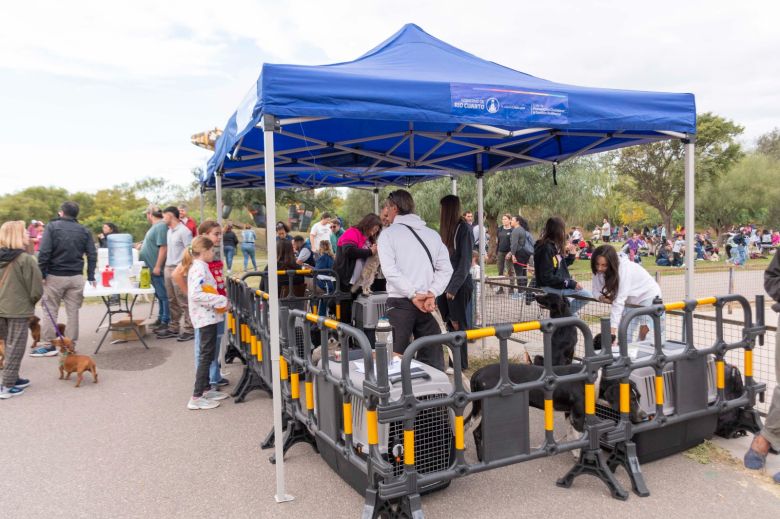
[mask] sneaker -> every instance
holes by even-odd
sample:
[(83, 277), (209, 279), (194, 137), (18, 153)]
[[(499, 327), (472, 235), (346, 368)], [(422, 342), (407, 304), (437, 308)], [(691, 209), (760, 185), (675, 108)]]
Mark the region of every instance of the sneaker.
[(219, 402), (205, 398), (204, 395), (200, 397), (191, 397), (187, 405), (187, 409), (194, 410), (212, 409), (220, 406)]
[(222, 387), (227, 386), (231, 383), (230, 382), (227, 378), (222, 377), (215, 385), (218, 387)]
[(19, 389), (23, 389), (29, 386), (30, 385), (30, 381), (28, 379), (18, 378), (14, 386), (15, 388)]
[(169, 326), (168, 323), (155, 323), (155, 324), (152, 329), (155, 333), (159, 333), (162, 331), (167, 330)]
[(158, 327), (166, 323), (162, 323), (162, 322), (159, 318), (149, 325), (153, 327)]
[(7, 388), (9, 387), (0, 387), (0, 399), (6, 399), (18, 396), (24, 393), (24, 389), (13, 387)]
[(181, 333), (177, 338), (177, 342), (184, 342), (189, 341), (194, 339), (194, 335), (193, 333), (183, 332), (185, 333)]
[(202, 397), (207, 399), (216, 401), (223, 400), (228, 398), (228, 394), (213, 389), (203, 393)]
[(47, 347), (40, 347), (34, 350), (30, 354), (30, 356), (35, 357), (49, 357), (58, 355), (57, 349), (53, 346), (49, 346)]
[(762, 455), (750, 447), (744, 456), (743, 460), (745, 468), (752, 470), (760, 470), (764, 468), (766, 457), (765, 453)]
[(169, 338), (178, 337), (178, 332), (174, 331), (167, 327), (163, 329), (156, 333), (156, 337), (159, 339), (165, 339)]

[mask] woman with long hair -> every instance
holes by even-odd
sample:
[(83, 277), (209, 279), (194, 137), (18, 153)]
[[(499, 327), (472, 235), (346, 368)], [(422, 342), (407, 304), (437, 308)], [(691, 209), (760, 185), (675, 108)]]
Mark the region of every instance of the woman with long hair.
[(99, 248), (107, 248), (108, 244), (107, 239), (110, 234), (114, 234), (118, 233), (118, 227), (114, 223), (110, 222), (105, 222), (102, 226), (102, 232), (98, 235), (99, 243)]
[(4, 367), (0, 372), (0, 399), (6, 399), (22, 394), (30, 382), (18, 376), (28, 337), (28, 321), (34, 314), (35, 306), (43, 294), (42, 276), (35, 258), (26, 252), (30, 244), (29, 235), (23, 221), (10, 221), (2, 224), (0, 228), (0, 335), (5, 341)]
[[(603, 245), (595, 249), (591, 258), (591, 270), (594, 275), (592, 283), (592, 289), (599, 301), (611, 305), (611, 312), (610, 317), (612, 334), (616, 334), (618, 327), (623, 315), (627, 313), (626, 304), (642, 306), (651, 306), (657, 298), (661, 299), (661, 290), (658, 284), (643, 267), (629, 259), (626, 255), (617, 253), (613, 246)], [(628, 335), (629, 342), (633, 341), (635, 332), (639, 329), (638, 340), (644, 340), (653, 323), (649, 316), (642, 316), (632, 320), (629, 326)]]
[[(354, 226), (346, 230), (342, 236), (338, 239), (335, 260), (333, 268), (338, 273), (339, 288), (341, 292), (351, 294), (353, 301), (362, 291), (351, 292), (352, 284), (358, 282), (364, 261), (377, 253), (376, 241), (383, 224), (377, 214), (370, 213), (365, 216)], [(341, 322), (351, 324), (351, 301), (342, 305), (341, 314)]]
[[(296, 261), (296, 256), (291, 241), (284, 239), (276, 240), (277, 260), (277, 270), (296, 270), (300, 269)], [(289, 276), (278, 276), (278, 296), (282, 298), (291, 296), (304, 297), (306, 288), (305, 279), (302, 275), (295, 274), (292, 279), (292, 287), (290, 284)], [(267, 280), (268, 272), (267, 264), (260, 282), (260, 289), (264, 291), (268, 291), (268, 284)]]
[[(468, 321), (467, 307), (472, 295), (473, 285), (470, 273), (472, 250), (472, 232), (470, 227), (462, 217), (459, 197), (454, 195), (447, 195), (441, 199), (440, 226), (440, 234), (443, 242), (448, 250), (453, 271), (452, 275), (444, 293), (437, 298), (437, 304), (448, 331), (466, 330)], [(462, 368), (466, 369), (468, 365), (468, 358), (467, 351), (464, 345), (461, 357)]]
[(555, 216), (548, 219), (539, 238), (535, 243), (534, 256), (535, 275), (537, 286), (547, 293), (554, 293), (564, 296), (576, 296), (580, 297), (569, 300), (572, 314), (576, 314), (588, 301), (582, 298), (593, 298), (592, 294), (587, 290), (569, 274), (568, 267), (576, 260), (576, 247), (566, 243), (566, 231), (565, 223), (562, 218)]

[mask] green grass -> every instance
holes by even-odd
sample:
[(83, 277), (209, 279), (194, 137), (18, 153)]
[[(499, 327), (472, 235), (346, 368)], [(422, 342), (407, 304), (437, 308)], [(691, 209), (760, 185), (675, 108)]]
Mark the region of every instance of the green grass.
[[(656, 265), (654, 256), (643, 257), (641, 265), (653, 276), (658, 271), (662, 276), (669, 275), (679, 275), (683, 273), (685, 269), (672, 267), (661, 267)], [(727, 272), (731, 267), (723, 261), (714, 262), (706, 261), (694, 261), (694, 268), (695, 272)], [(572, 266), (569, 267), (569, 271), (575, 278), (580, 277), (586, 278), (591, 276), (590, 261), (577, 259)], [(767, 258), (749, 259), (744, 267), (734, 267), (732, 268), (747, 270), (765, 269), (771, 261), (771, 257)], [(489, 276), (498, 276), (498, 270), (496, 263), (486, 265), (486, 274)]]

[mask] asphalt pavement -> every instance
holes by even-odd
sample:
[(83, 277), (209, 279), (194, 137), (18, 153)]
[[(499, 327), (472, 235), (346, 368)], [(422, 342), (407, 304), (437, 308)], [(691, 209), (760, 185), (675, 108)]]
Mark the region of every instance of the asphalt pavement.
[[(218, 409), (194, 412), (186, 409), (194, 378), (192, 342), (179, 343), (172, 339), (159, 341), (149, 336), (150, 351), (137, 342), (107, 345), (95, 356), (100, 382), (94, 385), (89, 374), (80, 388), (74, 388), (75, 381), (58, 381), (58, 358), (24, 358), (21, 375), (33, 381), (23, 396), (0, 402), (0, 422), (3, 432), (0, 447), (0, 466), (6, 468), (0, 481), (0, 518), (238, 518), (297, 517), (328, 518), (359, 517), (364, 498), (341, 480), (308, 445), (295, 445), (286, 460), (287, 492), (296, 498), (290, 503), (275, 503), (275, 470), (258, 446), (272, 424), (272, 401), (263, 393), (255, 392), (241, 405), (226, 399)], [(574, 460), (569, 453), (457, 479), (449, 488), (422, 498), (423, 510), (427, 518), (606, 517), (668, 518), (672, 516), (722, 518), (749, 513), (752, 518), (777, 518), (780, 511), (780, 486), (772, 484), (770, 475), (746, 471), (726, 455), (713, 456), (706, 465), (680, 454), (641, 467), (652, 495), (646, 499), (632, 495), (625, 503), (612, 499), (603, 483), (587, 475), (577, 479), (571, 489), (556, 488), (555, 480), (567, 472)], [(93, 331), (102, 313), (102, 306), (88, 305), (82, 309), (80, 352), (91, 354), (99, 337)], [(542, 439), (542, 415), (534, 410), (532, 444)], [(232, 383), (240, 377), (241, 365), (226, 365)], [(467, 454), (473, 458), (474, 444), (467, 432)], [(629, 489), (628, 477), (619, 469), (618, 478)], [(137, 315), (146, 315), (148, 308), (140, 304)]]

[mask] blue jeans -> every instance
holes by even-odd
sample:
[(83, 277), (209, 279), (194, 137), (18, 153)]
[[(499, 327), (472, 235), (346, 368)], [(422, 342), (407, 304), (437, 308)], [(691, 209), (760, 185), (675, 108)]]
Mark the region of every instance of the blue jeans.
[[(221, 376), (219, 360), (219, 354), (221, 341), (225, 330), (225, 322), (223, 321), (217, 324), (217, 345), (214, 356), (209, 368), (209, 382), (213, 387), (221, 380)], [(194, 329), (194, 348), (195, 366), (196, 372), (198, 367), (198, 361), (200, 353), (200, 329)]]
[(251, 243), (241, 242), (241, 250), (243, 255), (244, 267), (245, 272), (247, 269), (249, 259), (251, 258), (254, 270), (257, 270), (257, 267), (255, 253), (255, 244)]
[[(316, 283), (319, 288), (323, 290), (326, 295), (332, 294), (335, 290), (334, 282), (330, 280), (325, 280), (317, 279)], [(319, 299), (318, 315), (323, 316), (327, 316), (328, 303), (328, 299)]]
[(170, 311), (169, 302), (164, 282), (164, 275), (157, 276), (152, 274), (151, 277), (151, 283), (155, 292), (155, 296), (158, 300), (159, 304), (158, 318), (161, 323), (166, 324), (170, 323)]
[[(564, 296), (572, 296), (574, 295), (593, 299), (593, 295), (589, 290), (563, 289), (559, 289), (548, 287), (540, 287), (546, 293), (552, 293)], [(577, 315), (580, 309), (586, 305), (589, 301), (578, 299), (569, 299), (570, 309), (573, 315)]]
[(232, 264), (235, 253), (235, 248), (232, 246), (224, 246), (224, 250), (227, 268), (228, 271), (232, 271)]

